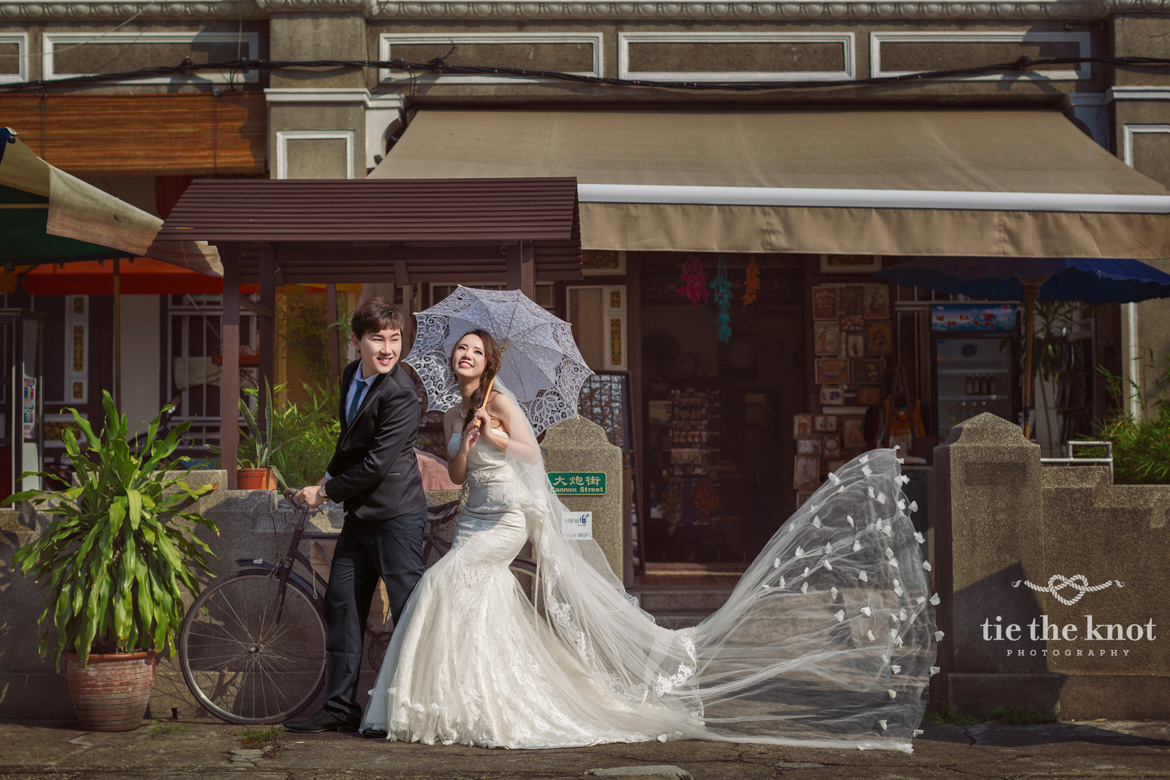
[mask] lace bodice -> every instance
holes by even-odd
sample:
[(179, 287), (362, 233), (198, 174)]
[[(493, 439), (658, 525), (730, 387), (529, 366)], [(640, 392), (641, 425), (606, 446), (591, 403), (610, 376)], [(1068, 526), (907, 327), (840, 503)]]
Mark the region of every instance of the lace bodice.
[[(469, 452), (467, 459), (467, 484), (472, 487), (488, 482), (502, 481), (514, 476), (511, 465), (509, 464), (503, 451), (489, 444), (476, 444)], [(448, 455), (452, 460), (457, 453), (462, 439), (462, 434), (456, 431), (448, 442)], [(509, 438), (506, 432), (493, 428), (491, 435)]]

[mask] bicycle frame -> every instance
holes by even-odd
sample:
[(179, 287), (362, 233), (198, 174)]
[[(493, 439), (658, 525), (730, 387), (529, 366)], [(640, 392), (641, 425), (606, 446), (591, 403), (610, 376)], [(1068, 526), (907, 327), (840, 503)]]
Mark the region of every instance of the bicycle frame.
[[(278, 583), (275, 607), (259, 638), (260, 644), (268, 641), (274, 628), (280, 623), (288, 581), (292, 580), (313, 595), (324, 592), (328, 584), (312, 567), (311, 561), (299, 548), (302, 540), (318, 537), (333, 538), (333, 534), (322, 534), (304, 533), (310, 509), (296, 501), (294, 492), (288, 489), (284, 496), (298, 512), (298, 520), (291, 537), (288, 551), (273, 562), (263, 559), (236, 559), (236, 563), (240, 568), (237, 574), (253, 571), (265, 571), (278, 579)], [(293, 566), (299, 562), (310, 572), (313, 578), (312, 584), (305, 578), (293, 571)]]

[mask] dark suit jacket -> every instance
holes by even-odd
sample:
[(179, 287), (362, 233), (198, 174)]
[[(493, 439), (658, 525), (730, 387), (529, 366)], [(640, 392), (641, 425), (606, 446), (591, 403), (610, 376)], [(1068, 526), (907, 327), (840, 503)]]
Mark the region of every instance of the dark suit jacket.
[(341, 433), (327, 471), (331, 477), (323, 487), (330, 500), (344, 503), (346, 517), (364, 521), (381, 521), (426, 507), (426, 502), (414, 447), (418, 437), (419, 401), (412, 381), (398, 365), (373, 381), (351, 425), (346, 422), (345, 398), (354, 375), (361, 363), (357, 360), (347, 366), (342, 375), (340, 409)]

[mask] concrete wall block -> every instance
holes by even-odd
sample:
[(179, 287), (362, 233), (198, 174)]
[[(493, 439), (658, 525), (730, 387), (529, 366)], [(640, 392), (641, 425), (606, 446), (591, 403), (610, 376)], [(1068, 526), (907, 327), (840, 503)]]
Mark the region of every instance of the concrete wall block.
[(622, 455), (620, 449), (608, 441), (604, 429), (585, 418), (578, 417), (557, 423), (546, 432), (542, 445), (547, 471), (552, 472), (603, 472), (606, 476), (606, 493), (602, 495), (562, 495), (561, 499), (571, 511), (592, 511), (593, 537), (604, 553), (617, 578), (622, 578), (623, 554), (622, 503), (624, 499), (622, 488)]
[(940, 591), (939, 623), (948, 634), (939, 650), (943, 674), (934, 688), (936, 698), (958, 709), (986, 715), (1003, 706), (1052, 710), (1064, 717), (1166, 717), (1166, 688), (1170, 683), (1170, 648), (1160, 637), (1170, 615), (1162, 574), (1170, 487), (1113, 485), (1106, 466), (1040, 466), (1038, 447), (1025, 441), (1013, 424), (984, 415), (963, 423), (935, 453), (936, 588)]

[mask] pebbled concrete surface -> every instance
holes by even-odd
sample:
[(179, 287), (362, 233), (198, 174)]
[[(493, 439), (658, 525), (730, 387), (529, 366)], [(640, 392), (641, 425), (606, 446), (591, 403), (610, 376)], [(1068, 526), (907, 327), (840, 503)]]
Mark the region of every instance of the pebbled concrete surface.
[(519, 751), (369, 741), (350, 734), (296, 735), (278, 732), (257, 744), (241, 744), (242, 727), (203, 721), (146, 722), (138, 731), (112, 734), (82, 732), (72, 723), (0, 721), (0, 780), (135, 780), (148, 778), (210, 780), (245, 777), (260, 780), (317, 780), (343, 778), (410, 780), (430, 778), (545, 780), (584, 777), (608, 769), (604, 777), (666, 780), (690, 776), (694, 780), (785, 778), (1083, 778), (1170, 778), (1170, 723), (1113, 721), (1060, 723), (1040, 726), (1012, 726), (994, 723), (966, 727), (927, 725), (912, 755), (883, 751), (805, 749), (696, 741), (609, 745), (578, 749)]

